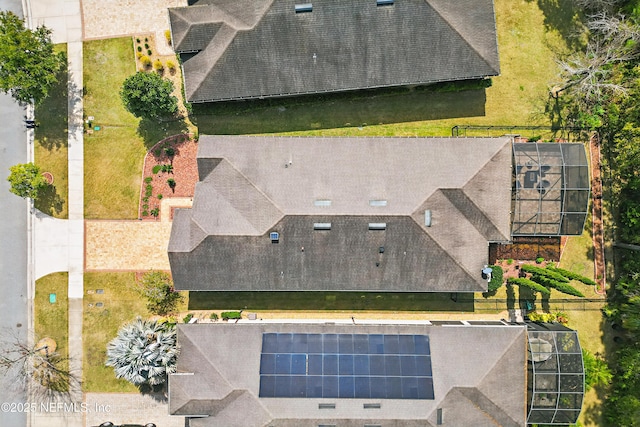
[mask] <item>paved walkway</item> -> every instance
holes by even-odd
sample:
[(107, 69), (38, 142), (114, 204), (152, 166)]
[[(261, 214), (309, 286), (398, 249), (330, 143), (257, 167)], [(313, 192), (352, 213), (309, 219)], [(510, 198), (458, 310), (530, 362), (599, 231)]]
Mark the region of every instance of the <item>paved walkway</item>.
[(86, 426), (97, 426), (106, 421), (112, 421), (115, 425), (126, 424), (133, 424), (144, 425), (148, 423), (154, 423), (159, 427), (185, 427), (185, 421), (183, 417), (173, 417), (168, 414), (167, 402), (162, 395), (145, 395), (126, 393), (87, 393), (85, 397), (87, 406), (86, 421)]
[(158, 221), (130, 221), (86, 220), (85, 225), (86, 238), (85, 255), (85, 267), (87, 271), (100, 270), (128, 270), (143, 271), (151, 269), (158, 270), (170, 270), (167, 252), (167, 248), (171, 230), (170, 211), (172, 206), (187, 207), (192, 203), (190, 198), (167, 198), (162, 199), (160, 217)]
[(83, 0), (82, 4), (84, 23), (84, 40), (116, 37), (136, 34), (155, 33), (156, 40), (161, 41), (165, 38), (164, 31), (169, 29), (169, 22), (167, 8), (172, 7), (187, 6), (187, 0), (112, 0), (108, 1), (100, 0)]

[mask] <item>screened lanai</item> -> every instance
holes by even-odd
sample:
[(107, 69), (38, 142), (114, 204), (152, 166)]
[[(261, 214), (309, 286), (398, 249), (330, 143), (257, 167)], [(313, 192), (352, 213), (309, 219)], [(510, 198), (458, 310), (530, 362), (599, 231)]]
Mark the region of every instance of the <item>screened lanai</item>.
[(514, 143), (512, 214), (512, 236), (540, 236), (581, 235), (586, 218), (590, 192), (590, 182), (588, 165), (584, 145), (579, 143)]
[(527, 424), (564, 425), (576, 423), (581, 410), (584, 392), (584, 369), (581, 349), (576, 331), (567, 328), (559, 324), (543, 323), (528, 323), (528, 370), (527, 381), (528, 415)]

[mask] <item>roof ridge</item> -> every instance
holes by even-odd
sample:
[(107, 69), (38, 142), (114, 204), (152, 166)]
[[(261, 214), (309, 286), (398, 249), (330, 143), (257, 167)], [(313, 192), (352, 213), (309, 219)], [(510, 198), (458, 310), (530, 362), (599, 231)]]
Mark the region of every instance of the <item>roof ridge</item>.
[[(462, 214), (468, 221), (477, 230), (489, 241), (494, 240), (491, 236), (498, 235), (502, 235), (491, 219), (469, 196), (465, 191), (464, 188), (440, 189), (443, 194)], [(487, 221), (479, 221), (474, 217), (473, 213), (478, 213), (481, 217)], [(464, 201), (458, 199), (453, 196), (454, 194), (464, 196)], [(482, 227), (483, 222), (487, 227)]]
[[(425, 0), (428, 5), (437, 13), (451, 30), (460, 36), (461, 39), (464, 40), (471, 50), (476, 53), (479, 58), (491, 69), (498, 73), (499, 73), (499, 65), (497, 70), (492, 64), (491, 65), (482, 53), (478, 51), (473, 42), (461, 32), (458, 30), (458, 26), (452, 25), (451, 21), (444, 16), (442, 10), (433, 5), (434, 0)], [(446, 0), (448, 4), (452, 0)], [(496, 39), (497, 37), (497, 30), (496, 32)], [(497, 39), (496, 41), (496, 48), (497, 46)]]

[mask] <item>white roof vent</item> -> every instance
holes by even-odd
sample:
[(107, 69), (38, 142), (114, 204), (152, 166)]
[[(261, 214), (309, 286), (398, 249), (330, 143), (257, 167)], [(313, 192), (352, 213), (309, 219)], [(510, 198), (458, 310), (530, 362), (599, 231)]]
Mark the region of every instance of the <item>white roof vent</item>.
[(313, 9), (312, 4), (313, 3), (306, 3), (304, 4), (296, 4), (295, 7), (295, 13), (305, 13), (312, 12)]
[(432, 220), (431, 210), (425, 210), (425, 226), (430, 228)]
[(325, 199), (323, 200), (315, 200), (314, 202), (314, 206), (321, 207), (330, 207), (333, 201)]
[(331, 230), (331, 223), (314, 223), (313, 228), (314, 226), (314, 230)]
[(369, 203), (370, 206), (375, 207), (383, 207), (387, 206), (387, 200), (370, 200)]
[(386, 230), (387, 223), (370, 223), (368, 224), (369, 230)]

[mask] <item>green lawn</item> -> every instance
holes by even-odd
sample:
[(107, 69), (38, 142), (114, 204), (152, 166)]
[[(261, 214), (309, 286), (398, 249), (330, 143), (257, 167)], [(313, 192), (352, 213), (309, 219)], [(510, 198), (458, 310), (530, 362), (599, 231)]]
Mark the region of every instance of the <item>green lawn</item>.
[[(67, 85), (68, 73), (65, 65), (58, 74), (58, 81), (42, 104), (35, 108), (35, 116), (38, 126), (35, 130), (35, 139), (34, 150), (35, 164), (39, 166), (42, 172), (49, 172), (53, 174), (54, 184), (44, 192), (34, 205), (43, 212), (58, 218), (68, 218), (68, 163), (67, 154), (68, 136), (67, 132), (68, 116), (67, 102), (68, 96)], [(56, 51), (66, 52), (66, 44), (56, 45)]]
[(132, 38), (119, 38), (84, 42), (84, 84), (85, 88), (84, 111), (86, 117), (94, 117), (93, 125), (101, 128), (92, 134), (85, 134), (84, 142), (85, 150), (85, 217), (105, 219), (137, 219), (141, 175), (144, 156), (148, 148), (165, 137), (186, 131), (187, 127), (183, 120), (160, 124), (138, 119), (124, 109), (119, 93), (124, 79), (135, 72), (135, 65)]
[[(450, 136), (452, 126), (461, 124), (484, 125), (549, 125), (551, 121), (546, 113), (549, 89), (556, 78), (558, 68), (554, 61), (554, 52), (567, 52), (566, 39), (562, 33), (567, 28), (574, 28), (574, 11), (569, 0), (557, 0), (560, 10), (540, 10), (540, 2), (521, 0), (495, 0), (501, 69), (501, 75), (493, 78), (493, 86), (487, 89), (458, 93), (417, 90), (391, 90), (232, 103), (220, 103), (207, 106), (195, 105), (196, 121), (201, 134), (237, 134), (284, 133), (308, 135), (397, 136)], [(561, 18), (570, 21), (562, 25)]]
[[(66, 358), (68, 355), (68, 300), (67, 296), (68, 282), (68, 273), (54, 273), (41, 278), (36, 281), (34, 304), (34, 320), (35, 334), (37, 339), (49, 337), (55, 340), (57, 345), (57, 352)], [(50, 294), (56, 293), (56, 303), (50, 303)]]
[(189, 310), (231, 309), (268, 310), (368, 310), (393, 311), (448, 311), (473, 312), (473, 295), (459, 295), (457, 302), (452, 300), (449, 293), (378, 293), (356, 292), (189, 292)]
[[(125, 380), (119, 380), (115, 378), (113, 368), (105, 366), (107, 343), (116, 337), (119, 327), (139, 316), (145, 318), (149, 316), (144, 302), (131, 286), (135, 283), (135, 273), (85, 273), (84, 278), (85, 294), (84, 298), (83, 339), (84, 351), (83, 370), (84, 384), (83, 388), (85, 392), (136, 392), (137, 388)], [(104, 303), (103, 307), (95, 306), (99, 302)], [(102, 294), (96, 293), (100, 289), (104, 290)]]

